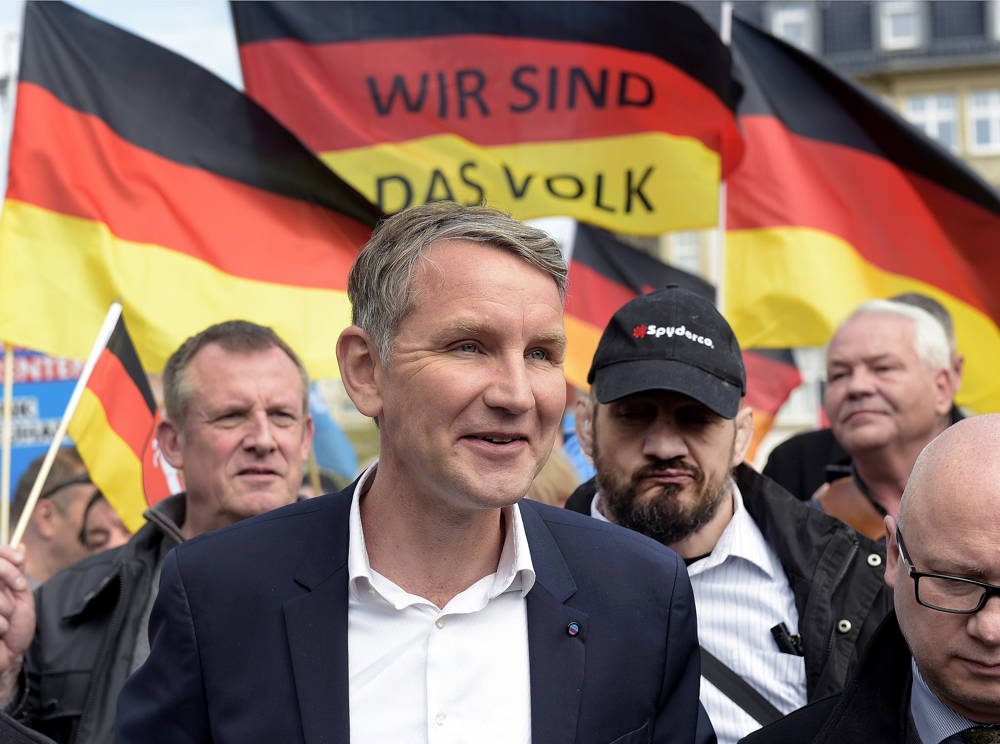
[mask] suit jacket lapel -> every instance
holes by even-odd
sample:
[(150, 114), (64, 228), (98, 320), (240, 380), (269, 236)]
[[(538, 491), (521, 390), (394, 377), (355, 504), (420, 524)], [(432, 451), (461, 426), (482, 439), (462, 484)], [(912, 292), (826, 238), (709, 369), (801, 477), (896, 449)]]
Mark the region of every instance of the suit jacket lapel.
[(306, 551), (293, 579), (309, 592), (286, 603), (284, 609), (287, 636), (304, 738), (307, 744), (349, 742), (348, 611), (348, 582), (347, 553), (349, 537), (348, 517), (353, 486), (331, 498), (331, 505), (318, 514), (304, 543)]
[[(575, 741), (585, 667), (585, 648), (588, 614), (565, 604), (577, 588), (563, 555), (550, 530), (532, 504), (522, 501), (520, 507), (536, 577), (534, 586), (526, 597), (530, 672), (532, 741), (556, 744), (570, 744)], [(578, 631), (574, 636), (571, 626), (574, 622)]]

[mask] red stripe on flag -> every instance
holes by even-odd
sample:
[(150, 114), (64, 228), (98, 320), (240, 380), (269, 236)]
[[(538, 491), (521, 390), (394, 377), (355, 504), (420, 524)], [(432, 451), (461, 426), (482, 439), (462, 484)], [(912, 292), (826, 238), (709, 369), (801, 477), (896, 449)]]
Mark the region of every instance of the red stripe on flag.
[(109, 425), (136, 455), (139, 462), (143, 461), (144, 451), (151, 434), (154, 418), (154, 412), (150, 411), (141, 392), (118, 358), (106, 348), (102, 352), (87, 384), (87, 388), (92, 391), (102, 405)]
[(617, 310), (637, 295), (636, 291), (611, 280), (587, 265), (571, 260), (569, 270), (569, 285), (565, 306), (565, 312), (593, 326), (602, 331)]
[(1000, 296), (994, 290), (1000, 283), (1000, 267), (993, 238), (1000, 236), (1000, 217), (941, 186), (874, 155), (842, 145), (800, 137), (786, 130), (778, 120), (764, 116), (743, 116), (741, 121), (748, 144), (743, 162), (728, 184), (728, 230), (786, 226), (809, 227), (841, 237), (869, 262), (884, 270), (912, 277), (943, 290), (1000, 321)]
[(751, 349), (743, 351), (743, 358), (747, 376), (747, 387), (746, 404), (757, 410), (765, 412), (773, 418), (792, 392), (802, 381), (801, 374), (796, 366), (766, 356)]
[[(246, 43), (239, 50), (247, 91), (315, 151), (326, 152), (418, 138), (452, 132), (481, 145), (558, 141), (657, 131), (701, 140), (708, 148), (721, 153), (724, 137), (735, 155), (722, 166), (729, 169), (736, 161), (740, 141), (731, 113), (714, 93), (676, 67), (654, 56), (598, 44), (484, 35), (456, 35), (429, 38), (312, 44), (289, 40)], [(405, 82), (412, 110), (407, 110), (398, 91), (391, 109), (387, 105), (394, 81)], [(721, 137), (711, 131), (726, 121), (728, 130)]]
[[(114, 235), (125, 240), (162, 246), (207, 262), (225, 272), (239, 277), (275, 283), (330, 289), (346, 289), (346, 277), (358, 249), (371, 232), (367, 227), (330, 210), (261, 190), (168, 160), (121, 139), (96, 117), (67, 108), (44, 89), (22, 82), (19, 87), (14, 142), (11, 148), (10, 182), (6, 196), (68, 215), (106, 223)], [(41, 166), (58, 162), (58, 172)]]

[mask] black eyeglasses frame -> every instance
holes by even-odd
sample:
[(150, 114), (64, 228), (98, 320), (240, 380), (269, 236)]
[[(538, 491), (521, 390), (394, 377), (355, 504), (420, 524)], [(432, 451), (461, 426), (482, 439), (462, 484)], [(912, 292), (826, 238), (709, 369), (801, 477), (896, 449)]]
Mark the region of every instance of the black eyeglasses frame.
[[(990, 597), (995, 596), (1000, 596), (1000, 586), (962, 577), (938, 573), (917, 571), (906, 549), (898, 523), (895, 532), (895, 536), (901, 558), (908, 571), (909, 577), (913, 579), (915, 600), (922, 606), (945, 613), (969, 615), (977, 613), (983, 608)], [(975, 608), (968, 610), (957, 610), (940, 607), (921, 600), (919, 592), (919, 579), (924, 577), (944, 579), (976, 586), (983, 590), (978, 603)]]

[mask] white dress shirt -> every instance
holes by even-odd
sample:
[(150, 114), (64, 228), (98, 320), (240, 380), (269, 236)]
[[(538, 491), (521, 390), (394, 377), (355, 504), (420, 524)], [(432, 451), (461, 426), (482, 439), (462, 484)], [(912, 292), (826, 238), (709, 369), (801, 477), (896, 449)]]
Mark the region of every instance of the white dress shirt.
[(352, 744), (407, 742), (425, 742), (429, 744), (456, 744), (463, 742), (530, 743), (530, 681), (525, 597), (536, 579), (518, 506), (504, 508), (506, 534), (497, 570), (468, 587), (440, 609), (427, 599), (409, 593), (370, 567), (360, 516), (360, 496), (375, 466), (364, 473), (356, 487), (350, 513), (348, 630), (350, 731)]
[(911, 660), (912, 675), (913, 679), (911, 688), (910, 711), (917, 732), (923, 744), (939, 744), (951, 736), (975, 725), (975, 722), (960, 715), (943, 703), (927, 685), (915, 662)]
[[(688, 566), (697, 612), (699, 641), (703, 647), (742, 677), (784, 714), (807, 703), (804, 658), (779, 651), (770, 629), (779, 623), (784, 622), (790, 634), (798, 634), (798, 616), (793, 593), (777, 555), (767, 544), (762, 534), (745, 507), (738, 487), (732, 482), (734, 514), (710, 555)], [(760, 727), (758, 723), (703, 677), (700, 698), (714, 726), (720, 744), (731, 744)], [(592, 516), (608, 521), (598, 509), (599, 497), (597, 493), (591, 507)]]

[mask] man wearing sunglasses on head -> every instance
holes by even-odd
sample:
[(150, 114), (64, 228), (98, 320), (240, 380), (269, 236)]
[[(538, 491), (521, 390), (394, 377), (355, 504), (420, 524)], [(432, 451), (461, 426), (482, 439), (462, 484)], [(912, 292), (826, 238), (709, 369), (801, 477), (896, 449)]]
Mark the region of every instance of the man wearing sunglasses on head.
[(885, 582), (893, 589), (895, 611), (882, 626), (843, 693), (800, 710), (742, 740), (746, 744), (766, 742), (899, 742), (907, 744), (995, 744), (1000, 742), (1000, 521), (1000, 415), (984, 415), (960, 421), (937, 437), (919, 456), (907, 483), (898, 517), (886, 516), (887, 562)]

